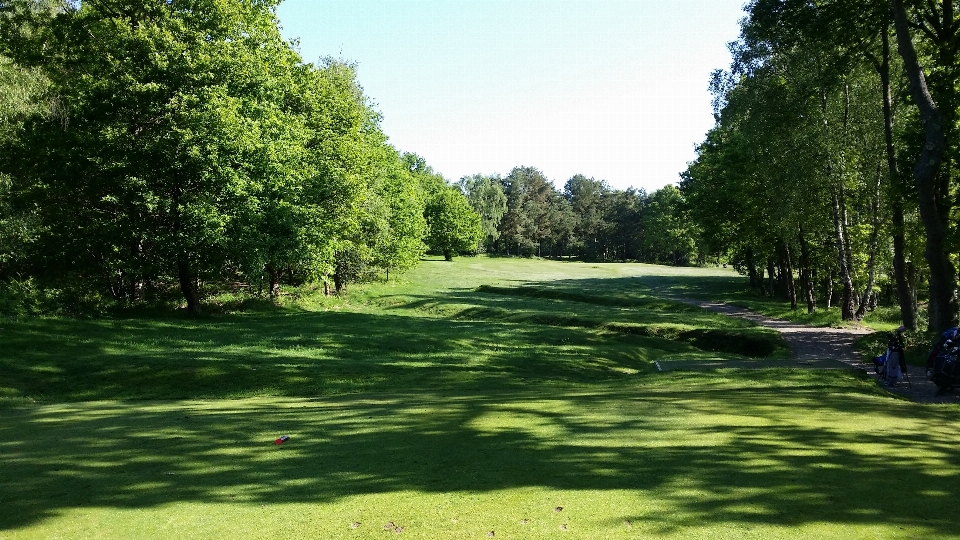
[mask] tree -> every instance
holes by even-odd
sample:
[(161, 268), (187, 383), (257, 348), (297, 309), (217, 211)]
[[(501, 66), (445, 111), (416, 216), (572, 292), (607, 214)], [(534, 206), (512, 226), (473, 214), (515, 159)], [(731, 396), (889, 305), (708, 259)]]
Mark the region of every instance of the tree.
[(675, 186), (667, 185), (652, 194), (645, 214), (646, 226), (646, 248), (657, 262), (666, 262), (676, 266), (688, 264), (695, 247), (689, 223), (684, 214), (682, 193)]
[[(49, 83), (38, 68), (24, 68), (5, 56), (0, 55), (0, 145), (15, 138), (18, 131), (25, 122), (35, 117), (45, 117), (51, 114), (52, 108), (43, 97)], [(10, 276), (25, 257), (29, 245), (37, 233), (32, 211), (17, 210), (12, 204), (10, 191), (12, 187), (12, 178), (0, 171), (0, 279)]]
[(554, 191), (553, 185), (546, 179), (540, 171), (532, 167), (516, 167), (503, 180), (504, 192), (507, 197), (507, 211), (500, 223), (501, 236), (508, 255), (511, 247), (516, 246), (517, 254), (539, 254), (541, 240), (550, 236), (552, 224), (549, 219), (551, 195)]
[[(935, 48), (934, 58), (941, 74), (937, 84), (930, 86), (914, 45), (907, 10), (902, 0), (892, 0), (893, 19), (898, 39), (898, 47), (910, 85), (911, 96), (919, 111), (924, 131), (925, 143), (913, 171), (919, 194), (919, 207), (926, 234), (926, 246), (925, 255), (929, 266), (930, 284), (929, 324), (932, 329), (941, 331), (952, 326), (956, 315), (956, 280), (955, 269), (950, 257), (951, 247), (948, 243), (950, 210), (952, 206), (950, 193), (951, 165), (956, 165), (957, 154), (955, 138), (959, 88), (956, 87), (957, 57), (959, 52), (960, 15), (950, 0), (945, 0), (939, 14), (931, 1), (912, 22), (930, 39)], [(949, 163), (948, 144), (953, 144), (953, 164)], [(934, 91), (942, 101), (939, 107), (934, 98)]]
[(430, 249), (442, 253), (447, 261), (451, 261), (455, 254), (476, 252), (483, 233), (480, 216), (471, 207), (468, 201), (458, 189), (452, 187), (448, 187), (433, 196), (427, 203), (424, 213), (427, 222), (428, 230), (426, 242)]
[(582, 248), (581, 255), (588, 260), (594, 260), (602, 258), (600, 235), (605, 227), (606, 199), (612, 190), (606, 182), (597, 180), (578, 174), (570, 178), (564, 185), (564, 195), (571, 205), (573, 212), (580, 217), (574, 228), (574, 233)]
[[(911, 325), (915, 295), (910, 292), (909, 239), (904, 237), (914, 203), (897, 174), (896, 153), (910, 148), (910, 135), (898, 145), (894, 138), (895, 96), (890, 84), (891, 61), (886, 44), (889, 14), (886, 2), (755, 0), (747, 6), (749, 17), (742, 23), (741, 38), (732, 48), (735, 59), (730, 72), (716, 74), (712, 80), (718, 124), (701, 147), (698, 158), (685, 173), (682, 185), (711, 250), (729, 249), (742, 255), (753, 286), (757, 288), (763, 268), (758, 259), (766, 258), (772, 293), (785, 294), (795, 306), (797, 302), (796, 276), (810, 312), (816, 309), (815, 282), (821, 276), (829, 307), (837, 280), (843, 289), (842, 311), (844, 319), (861, 318), (873, 304), (881, 267), (892, 263), (886, 254), (884, 233), (893, 235), (893, 259), (904, 322)], [(899, 110), (901, 137), (911, 123), (909, 111)]]
[(427, 223), (424, 215), (425, 205), (422, 192), (398, 155), (392, 148), (382, 146), (377, 174), (371, 178), (370, 189), (365, 205), (364, 235), (372, 251), (371, 265), (384, 269), (388, 279), (390, 271), (403, 272), (415, 266), (426, 249), (423, 241), (427, 231)]
[(481, 217), (481, 224), (483, 232), (483, 238), (482, 245), (486, 251), (491, 251), (500, 234), (498, 227), (507, 209), (507, 199), (504, 193), (501, 179), (498, 175), (486, 176), (479, 174), (474, 175), (462, 177), (458, 183), (459, 188), (464, 194), (472, 207)]

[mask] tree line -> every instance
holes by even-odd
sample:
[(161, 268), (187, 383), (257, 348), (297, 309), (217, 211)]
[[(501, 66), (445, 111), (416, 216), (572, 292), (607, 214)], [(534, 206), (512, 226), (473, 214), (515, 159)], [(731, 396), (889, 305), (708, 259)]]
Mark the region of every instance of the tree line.
[(695, 242), (696, 234), (688, 217), (689, 210), (680, 191), (674, 185), (668, 185), (648, 195), (643, 189), (616, 190), (603, 180), (574, 175), (559, 189), (535, 167), (515, 167), (507, 176), (477, 174), (459, 179), (458, 185), (481, 219), (483, 233), (481, 249), (491, 254), (567, 258), (595, 261), (635, 261), (679, 265), (702, 262)]
[[(690, 217), (699, 233), (698, 245), (708, 253), (732, 257), (758, 291), (788, 299), (795, 308), (802, 303), (811, 312), (824, 305), (839, 304), (844, 320), (862, 318), (885, 289), (896, 298), (904, 325), (915, 330), (924, 314), (931, 329), (942, 330), (952, 325), (956, 314), (958, 232), (956, 214), (958, 146), (960, 3), (955, 1), (869, 0), (753, 0), (747, 4), (740, 38), (729, 46), (734, 58), (729, 70), (714, 72), (711, 82), (717, 123), (698, 147), (698, 156), (683, 174), (680, 188), (693, 212)], [(926, 314), (918, 311), (920, 301), (926, 301)]]
[(350, 283), (409, 270), (429, 250), (446, 256), (483, 251), (505, 255), (576, 256), (597, 260), (636, 259), (680, 264), (690, 259), (693, 244), (683, 218), (682, 195), (672, 186), (649, 196), (640, 190), (615, 191), (603, 182), (576, 175), (560, 193), (536, 168), (518, 167), (505, 177), (474, 175), (452, 185), (419, 156), (394, 149), (380, 127), (380, 117), (357, 81), (355, 65), (332, 57), (308, 64), (280, 34), (275, 9), (280, 0), (0, 0), (0, 305), (54, 298), (70, 304), (109, 302), (128, 305), (178, 293), (191, 314), (200, 312), (202, 298), (214, 287), (230, 284), (276, 298), (281, 284), (323, 282), (339, 292)]

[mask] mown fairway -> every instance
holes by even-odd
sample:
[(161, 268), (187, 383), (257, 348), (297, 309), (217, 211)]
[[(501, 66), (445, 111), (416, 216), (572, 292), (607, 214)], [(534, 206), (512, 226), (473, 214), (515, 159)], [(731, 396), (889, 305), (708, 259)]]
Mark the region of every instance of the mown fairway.
[[(346, 301), (305, 297), (295, 307), (190, 320), (178, 317), (95, 320), (36, 319), (0, 322), (0, 538), (380, 538), (488, 538), (595, 538), (960, 538), (960, 432), (957, 406), (923, 406), (896, 400), (856, 373), (764, 370), (658, 374), (652, 366), (657, 359), (773, 359), (785, 356), (777, 335), (659, 298), (653, 291), (730, 290), (741, 278), (726, 270), (464, 258), (451, 263), (428, 261), (396, 283), (352, 289)], [(388, 521), (404, 528), (400, 534), (383, 528)], [(283, 433), (292, 438), (280, 447), (272, 442)]]

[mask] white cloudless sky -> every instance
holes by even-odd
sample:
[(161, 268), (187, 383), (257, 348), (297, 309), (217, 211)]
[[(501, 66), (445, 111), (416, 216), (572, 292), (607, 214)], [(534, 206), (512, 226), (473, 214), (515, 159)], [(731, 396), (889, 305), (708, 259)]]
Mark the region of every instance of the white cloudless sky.
[(358, 80), (383, 116), (382, 128), (397, 149), (418, 154), (451, 181), (474, 173), (506, 175), (515, 166), (537, 167), (560, 188), (575, 173), (608, 181), (616, 189), (643, 188), (650, 192), (679, 180), (679, 174), (695, 156), (694, 147), (714, 124), (708, 82), (711, 71), (729, 66), (730, 56), (725, 44), (737, 38), (744, 0), (285, 0), (277, 11), (286, 39), (297, 38), (304, 61), (313, 62), (326, 55), (358, 63)]

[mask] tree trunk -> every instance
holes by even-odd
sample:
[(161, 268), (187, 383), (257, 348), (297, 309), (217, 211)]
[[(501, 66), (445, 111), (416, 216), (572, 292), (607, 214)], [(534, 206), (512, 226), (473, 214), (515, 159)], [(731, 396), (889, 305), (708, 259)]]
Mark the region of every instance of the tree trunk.
[(276, 300), (279, 295), (279, 272), (276, 268), (269, 264), (266, 268), (269, 278), (269, 285), (268, 292), (270, 300)]
[(748, 270), (750, 285), (752, 289), (762, 289), (762, 277), (758, 277), (755, 260), (752, 248), (748, 247), (746, 250), (746, 261)]
[[(136, 266), (141, 269), (140, 272), (131, 273), (129, 283), (129, 299), (132, 304), (143, 299), (145, 284), (142, 276), (142, 262)], [(143, 241), (139, 239), (131, 243), (131, 254), (135, 260), (140, 260), (143, 252)]]
[(900, 173), (893, 141), (893, 128), (892, 95), (890, 77), (890, 49), (888, 32), (889, 28), (885, 26), (882, 32), (882, 60), (878, 69), (882, 87), (885, 140), (889, 179), (889, 187), (891, 206), (891, 216), (893, 228), (893, 262), (898, 303), (900, 310), (902, 324), (911, 331), (917, 331), (917, 316), (916, 293), (913, 285), (907, 274), (903, 200), (905, 191)]
[(778, 294), (791, 303), (791, 307), (795, 309), (796, 298), (793, 285), (792, 265), (790, 261), (790, 256), (788, 248), (782, 240), (777, 240), (775, 247), (778, 259), (778, 278), (777, 282), (778, 290)]
[(775, 246), (775, 250), (777, 258), (777, 269), (776, 292), (782, 299), (789, 301), (789, 295), (786, 280), (786, 270), (785, 257), (782, 246), (778, 241)]
[(191, 269), (188, 256), (183, 253), (179, 255), (177, 263), (178, 269), (178, 275), (181, 291), (187, 303), (187, 309), (188, 313), (195, 316), (200, 314), (200, 305), (197, 278)]
[(758, 277), (757, 285), (757, 289), (760, 295), (764, 297), (765, 291), (764, 282), (764, 276), (765, 268), (758, 265), (757, 270), (757, 279)]
[(768, 278), (767, 282), (767, 286), (768, 296), (771, 298), (775, 297), (775, 268), (773, 259), (768, 259), (767, 264)]
[(832, 270), (827, 272), (827, 276), (825, 278), (825, 293), (826, 309), (831, 309), (832, 307), (834, 295), (833, 276)]
[(792, 310), (797, 310), (797, 297), (795, 283), (793, 275), (793, 269), (792, 256), (789, 244), (784, 242), (783, 246), (785, 259), (786, 279), (787, 294)]
[(799, 226), (798, 238), (801, 254), (800, 265), (801, 263), (800, 276), (801, 282), (806, 300), (808, 313), (814, 313), (816, 309), (815, 287), (813, 278), (808, 246), (804, 236), (802, 226)]
[(874, 192), (871, 206), (872, 216), (872, 228), (870, 238), (870, 251), (868, 261), (868, 277), (862, 300), (855, 314), (855, 319), (862, 320), (866, 313), (867, 308), (874, 305), (873, 296), (873, 288), (875, 283), (876, 273), (876, 259), (878, 239), (880, 224), (880, 189), (881, 185), (880, 176), (880, 171), (878, 171), (876, 186)]
[(452, 251), (449, 249), (444, 249), (443, 251), (444, 259), (447, 261), (452, 261), (453, 257), (452, 255)]
[(841, 185), (839, 195), (839, 199), (841, 222), (840, 221), (844, 248), (844, 252), (846, 259), (846, 264), (847, 274), (849, 277), (854, 310), (856, 309), (859, 298), (855, 285), (852, 280), (852, 276), (854, 271), (853, 258), (853, 252), (849, 232), (849, 215), (847, 209), (845, 191)]
[(941, 193), (939, 173), (946, 151), (946, 138), (941, 114), (928, 89), (925, 75), (912, 42), (905, 8), (902, 0), (892, 0), (893, 19), (898, 41), (898, 49), (910, 82), (910, 90), (914, 103), (918, 107), (925, 134), (925, 143), (913, 172), (918, 191), (920, 216), (926, 233), (925, 257), (930, 270), (929, 283), (930, 292), (929, 311), (929, 328), (941, 333), (951, 326), (955, 315), (954, 295), (956, 287), (955, 271), (947, 252), (946, 239), (950, 204), (947, 193)]
[(841, 211), (839, 199), (836, 187), (832, 195), (833, 209), (833, 216), (840, 275), (841, 280), (843, 287), (843, 292), (841, 308), (841, 316), (842, 320), (853, 320), (855, 313), (853, 286), (852, 280), (847, 262), (848, 259), (845, 252), (845, 245), (841, 220)]

